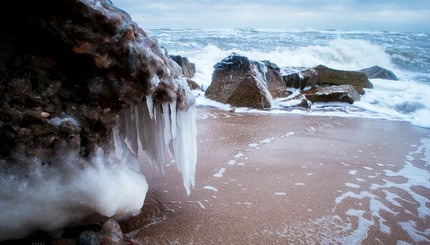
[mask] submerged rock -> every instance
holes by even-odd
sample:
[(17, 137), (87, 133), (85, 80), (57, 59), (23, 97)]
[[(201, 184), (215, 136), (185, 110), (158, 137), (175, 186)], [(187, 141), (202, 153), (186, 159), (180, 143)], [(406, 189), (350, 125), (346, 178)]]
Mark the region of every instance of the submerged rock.
[(359, 70), (362, 72), (366, 73), (369, 79), (377, 78), (381, 79), (394, 80), (398, 80), (398, 77), (391, 71), (387, 69), (383, 68), (379, 66), (373, 66), (371, 67), (366, 68)]
[(49, 1), (17, 1), (0, 3), (0, 98), (0, 174), (0, 240), (20, 238), (36, 231), (52, 232), (68, 225), (76, 225), (101, 216), (118, 219), (129, 216), (142, 207), (148, 187), (144, 176), (140, 173), (137, 157), (138, 145), (142, 145), (152, 161), (162, 168), (172, 154), (184, 178), (184, 185), (188, 193), (194, 182), (196, 155), (196, 137), (194, 99), (179, 68), (151, 38), (123, 11), (117, 8), (108, 0), (73, 0)]

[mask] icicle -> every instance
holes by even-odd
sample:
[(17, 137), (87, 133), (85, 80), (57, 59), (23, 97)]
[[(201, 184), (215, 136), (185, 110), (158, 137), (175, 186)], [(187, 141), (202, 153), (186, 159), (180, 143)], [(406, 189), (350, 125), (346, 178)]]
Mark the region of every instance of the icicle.
[(169, 114), (170, 108), (168, 103), (163, 103), (162, 106), (162, 110), (163, 116), (162, 114), (164, 126), (164, 141), (166, 145), (171, 141), (172, 137), (172, 132), (171, 127), (172, 129), (172, 124), (171, 119)]
[(197, 132), (195, 119), (196, 117), (196, 109), (194, 105), (186, 111), (177, 111), (177, 135), (173, 142), (173, 146), (175, 154), (175, 160), (178, 168), (182, 175), (183, 183), (188, 195), (190, 194), (191, 186), (195, 186), (195, 174), (196, 170), (195, 168), (197, 157), (197, 149), (196, 140)]
[(166, 145), (164, 141), (164, 128), (162, 122), (157, 122), (156, 118), (163, 118), (159, 108), (154, 110), (155, 113), (152, 119), (149, 113), (148, 109), (142, 102), (138, 106), (138, 129), (140, 141), (152, 163), (156, 164), (158, 169), (164, 171), (164, 167), (166, 163), (168, 156), (168, 150)]
[(137, 119), (135, 114), (134, 107), (135, 106), (131, 106), (128, 108), (124, 108), (125, 114), (126, 124), (126, 141), (127, 145), (132, 153), (136, 156), (137, 156), (138, 152), (138, 137), (136, 119)]
[(153, 111), (154, 111), (153, 99), (151, 95), (147, 95), (149, 96), (146, 96), (146, 102), (148, 110), (149, 116), (150, 114), (150, 119), (153, 119), (154, 115)]
[(115, 126), (112, 130), (113, 132), (113, 136), (115, 151), (116, 155), (118, 159), (121, 159), (123, 155), (122, 143), (121, 143), (122, 141), (119, 134), (119, 126)]
[(156, 131), (155, 138), (156, 136), (155, 142), (157, 146), (157, 150), (155, 156), (155, 160), (156, 162), (161, 168), (163, 171), (169, 157), (169, 153), (167, 145), (165, 141), (164, 132), (165, 134), (165, 124), (164, 126), (165, 121), (163, 119), (163, 113), (161, 110), (162, 106), (158, 105), (155, 110), (155, 114), (156, 120), (155, 118)]
[[(173, 156), (178, 169), (181, 173), (187, 194), (190, 194), (191, 187), (195, 185), (195, 168), (197, 157), (197, 148), (196, 137), (197, 133), (196, 124), (196, 109), (193, 96), (189, 90), (186, 94), (186, 104), (191, 106), (186, 110), (177, 110), (177, 106), (176, 102), (157, 104), (155, 106), (151, 96), (146, 96), (146, 100), (133, 107), (124, 109), (120, 117), (121, 128), (125, 126), (125, 132), (131, 151), (137, 152), (137, 141), (140, 140), (141, 146), (148, 156), (151, 162), (156, 165), (158, 169), (164, 172), (164, 168)], [(175, 81), (181, 86), (186, 86), (183, 80)], [(121, 130), (118, 137), (121, 139)]]
[(170, 103), (170, 112), (171, 122), (172, 138), (175, 138), (176, 136), (177, 129), (176, 120), (176, 101)]

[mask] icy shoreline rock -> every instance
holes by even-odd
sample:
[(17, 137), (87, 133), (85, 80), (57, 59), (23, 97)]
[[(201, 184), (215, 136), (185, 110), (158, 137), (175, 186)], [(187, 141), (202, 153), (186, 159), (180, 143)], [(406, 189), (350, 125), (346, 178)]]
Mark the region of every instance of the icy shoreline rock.
[[(153, 161), (161, 170), (172, 155), (183, 177), (185, 189), (189, 193), (194, 183), (196, 156), (195, 102), (179, 66), (168, 57), (158, 44), (133, 22), (128, 14), (117, 8), (108, 0), (66, 0), (62, 1), (35, 1), (0, 3), (0, 24), (2, 28), (0, 35), (0, 94), (2, 98), (0, 114), (0, 189), (0, 240), (21, 238), (36, 231), (53, 232), (65, 226), (85, 223), (101, 216), (122, 219), (134, 214), (142, 207), (148, 187), (145, 177), (140, 173), (140, 164), (136, 157), (144, 149)], [(136, 147), (139, 138), (143, 149)]]
[(280, 97), (284, 95), (286, 90), (286, 86), (281, 77), (279, 69), (276, 65), (268, 61), (261, 62), (250, 60), (246, 57), (238, 55), (233, 53), (233, 54), (225, 58), (214, 66), (214, 71), (211, 84), (206, 90), (205, 95), (209, 98), (222, 103), (227, 103), (233, 106), (240, 106), (258, 108), (270, 108), (273, 102), (273, 97)]

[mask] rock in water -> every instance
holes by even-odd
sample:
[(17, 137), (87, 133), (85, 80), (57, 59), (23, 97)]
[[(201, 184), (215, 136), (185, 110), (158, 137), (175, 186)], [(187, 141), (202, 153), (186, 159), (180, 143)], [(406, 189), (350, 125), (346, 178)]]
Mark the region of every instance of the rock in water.
[(318, 74), (315, 69), (311, 68), (306, 68), (300, 67), (296, 68), (292, 67), (288, 67), (283, 69), (283, 73), (282, 77), (287, 87), (297, 88), (302, 90), (308, 87), (314, 88), (316, 85), (318, 78)]
[(278, 97), (285, 94), (286, 87), (284, 82), (276, 65), (267, 61), (265, 63), (250, 60), (246, 57), (233, 53), (215, 65), (211, 84), (207, 89), (205, 95), (209, 98), (222, 103), (227, 103), (233, 106), (238, 106), (258, 108), (270, 108), (273, 101), (273, 97)]
[(261, 62), (265, 65), (266, 69), (263, 70), (265, 74), (266, 81), (268, 88), (269, 91), (273, 98), (285, 97), (286, 93), (286, 85), (280, 71), (280, 69), (276, 64), (266, 60)]
[(170, 55), (169, 57), (174, 61), (182, 68), (182, 72), (184, 76), (188, 78), (192, 78), (194, 76), (195, 72), (195, 64), (190, 62), (188, 59), (188, 58), (180, 56), (181, 55)]
[(367, 75), (363, 72), (353, 71), (348, 71), (338, 70), (327, 67), (323, 65), (320, 65), (314, 68), (318, 74), (317, 81), (317, 85), (346, 85), (348, 84), (354, 86), (357, 91), (361, 94), (364, 94), (364, 88), (373, 88), (372, 83), (368, 79)]
[(362, 72), (366, 73), (369, 79), (377, 78), (381, 79), (394, 80), (398, 80), (398, 77), (391, 71), (386, 69), (379, 66), (374, 66), (366, 68), (359, 70)]
[(139, 171), (140, 167), (136, 155), (141, 144), (153, 162), (162, 168), (170, 155), (174, 157), (183, 177), (185, 187), (188, 193), (194, 184), (196, 156), (196, 136), (194, 99), (179, 68), (151, 38), (123, 11), (117, 8), (108, 0), (48, 0), (44, 1), (17, 1), (0, 3), (0, 98), (0, 186), (0, 240), (21, 238), (35, 231), (54, 231), (68, 225), (75, 225), (99, 216), (122, 218), (129, 216), (142, 207), (148, 187), (145, 178)]
[(355, 88), (351, 85), (338, 85), (340, 86), (319, 87), (315, 89), (311, 90), (305, 94), (306, 99), (310, 100), (312, 103), (317, 102), (344, 102), (352, 104), (356, 101), (360, 101), (360, 95)]

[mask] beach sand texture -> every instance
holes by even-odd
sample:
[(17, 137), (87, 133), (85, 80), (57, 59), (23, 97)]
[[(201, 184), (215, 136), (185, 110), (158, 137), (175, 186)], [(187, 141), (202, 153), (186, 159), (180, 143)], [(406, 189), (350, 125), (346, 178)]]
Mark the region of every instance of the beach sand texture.
[(121, 225), (127, 237), (141, 244), (396, 244), (399, 240), (414, 244), (430, 242), (430, 181), (429, 164), (430, 130), (410, 125), (411, 123), (382, 120), (356, 118), (324, 117), (297, 115), (270, 115), (234, 113), (199, 108), (197, 121), (198, 133), (198, 158), (196, 184), (190, 196), (186, 195), (180, 175), (173, 164), (166, 168), (164, 175), (158, 172), (154, 166), (147, 165), (145, 171), (150, 188), (143, 213)]

